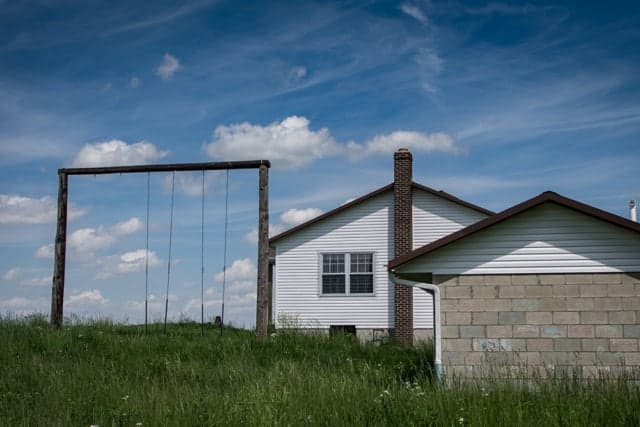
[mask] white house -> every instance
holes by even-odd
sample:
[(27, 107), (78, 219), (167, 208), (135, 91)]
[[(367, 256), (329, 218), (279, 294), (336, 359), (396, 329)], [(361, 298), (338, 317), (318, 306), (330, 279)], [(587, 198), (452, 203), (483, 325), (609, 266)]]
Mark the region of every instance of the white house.
[[(273, 316), (276, 328), (294, 323), (298, 328), (327, 329), (334, 327), (354, 327), (360, 337), (371, 337), (375, 334), (386, 334), (395, 328), (394, 285), (390, 280), (387, 268), (389, 261), (398, 254), (394, 251), (394, 195), (402, 184), (409, 189), (412, 200), (409, 216), (412, 220), (412, 244), (408, 249), (414, 249), (438, 239), (489, 216), (492, 212), (459, 199), (447, 193), (429, 188), (411, 181), (411, 154), (407, 151), (399, 151), (395, 157), (396, 181), (278, 235), (270, 239), (270, 246), (275, 249), (275, 267), (273, 271)], [(430, 335), (433, 327), (433, 313), (432, 297), (416, 289), (413, 296), (413, 326), (416, 337)], [(398, 183), (398, 175), (406, 178), (403, 183)]]
[(397, 341), (410, 344), (416, 336), (435, 335), (436, 363), (466, 375), (484, 375), (494, 367), (523, 368), (541, 375), (560, 368), (591, 377), (604, 373), (640, 375), (640, 224), (548, 191), (497, 214), (412, 181), (411, 153), (402, 149), (394, 154), (394, 182), (270, 239), (275, 252), (274, 297), (273, 313), (277, 328), (292, 322), (294, 327), (315, 329), (350, 328), (364, 338), (391, 332)]

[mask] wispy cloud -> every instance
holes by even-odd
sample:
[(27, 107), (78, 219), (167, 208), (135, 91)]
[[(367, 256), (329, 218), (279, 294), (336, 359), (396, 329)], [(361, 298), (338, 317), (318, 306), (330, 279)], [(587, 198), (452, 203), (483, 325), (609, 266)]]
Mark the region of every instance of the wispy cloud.
[(135, 76), (134, 76), (130, 78), (129, 83), (129, 87), (135, 89), (139, 87), (141, 83), (141, 79), (139, 77)]
[(295, 66), (290, 70), (289, 74), (292, 79), (296, 81), (298, 81), (303, 78), (307, 75), (307, 68), (302, 66)]
[(103, 34), (110, 35), (143, 29), (167, 23), (179, 18), (186, 16), (201, 9), (214, 4), (218, 2), (215, 0), (206, 0), (202, 1), (194, 1), (183, 5), (173, 10), (164, 11), (157, 14), (110, 29)]
[(404, 13), (422, 23), (427, 23), (428, 19), (424, 12), (417, 6), (414, 4), (408, 3), (404, 3), (400, 5), (400, 10)]
[(477, 15), (506, 14), (504, 15), (521, 14), (525, 14), (530, 13), (538, 9), (535, 5), (528, 3), (521, 5), (516, 5), (507, 3), (491, 2), (479, 7), (467, 7), (463, 10), (468, 14)]
[(520, 96), (497, 102), (485, 111), (476, 113), (476, 117), (467, 118), (463, 127), (455, 135), (460, 139), (482, 141), (490, 139), (496, 142), (507, 141), (516, 141), (538, 135), (609, 127), (640, 122), (640, 107), (623, 103), (611, 104), (607, 99), (606, 93), (625, 86), (625, 77), (612, 72), (608, 75), (572, 74), (522, 85), (519, 89)]
[(176, 72), (182, 68), (179, 60), (174, 56), (168, 53), (165, 53), (163, 60), (156, 70), (156, 74), (160, 77), (165, 80), (171, 79)]

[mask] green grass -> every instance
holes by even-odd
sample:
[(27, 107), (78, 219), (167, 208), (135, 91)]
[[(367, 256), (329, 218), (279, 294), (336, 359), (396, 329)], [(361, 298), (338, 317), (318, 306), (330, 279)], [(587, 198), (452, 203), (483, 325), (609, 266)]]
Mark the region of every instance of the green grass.
[(326, 337), (281, 333), (264, 343), (257, 343), (252, 333), (228, 328), (222, 336), (211, 328), (202, 337), (199, 324), (171, 324), (165, 337), (160, 325), (154, 325), (147, 335), (140, 326), (115, 325), (105, 321), (66, 326), (60, 331), (52, 331), (43, 319), (22, 320), (0, 319), (0, 424), (10, 426), (28, 425), (65, 426), (135, 426), (137, 422), (145, 426), (256, 425), (640, 425), (640, 392), (638, 384), (627, 381), (608, 381), (538, 380), (526, 387), (508, 382), (461, 383), (435, 384), (430, 375), (431, 350), (427, 347), (409, 349), (386, 345), (360, 345), (348, 337)]

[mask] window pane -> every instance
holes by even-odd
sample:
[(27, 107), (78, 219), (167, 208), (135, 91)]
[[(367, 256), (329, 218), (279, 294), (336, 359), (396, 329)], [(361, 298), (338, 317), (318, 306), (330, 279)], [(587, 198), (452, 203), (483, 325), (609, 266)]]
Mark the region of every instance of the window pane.
[(323, 254), (323, 273), (344, 273), (344, 254)]
[(322, 294), (330, 294), (334, 293), (343, 294), (345, 293), (345, 275), (322, 275)]
[(351, 274), (350, 277), (350, 291), (352, 294), (361, 293), (373, 293), (373, 274)]
[(351, 263), (350, 265), (352, 273), (370, 273), (373, 271), (372, 266), (372, 254), (368, 253), (355, 253), (351, 255)]

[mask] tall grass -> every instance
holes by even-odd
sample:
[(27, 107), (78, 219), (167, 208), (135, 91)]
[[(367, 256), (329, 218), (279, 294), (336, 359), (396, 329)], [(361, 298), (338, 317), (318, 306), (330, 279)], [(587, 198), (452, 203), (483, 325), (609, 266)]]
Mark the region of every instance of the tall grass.
[(539, 380), (534, 388), (508, 383), (466, 383), (435, 384), (430, 375), (431, 350), (427, 347), (409, 349), (386, 345), (360, 345), (348, 336), (330, 337), (279, 333), (264, 343), (257, 343), (252, 333), (228, 328), (224, 333), (208, 328), (203, 337), (197, 324), (171, 324), (166, 337), (155, 324), (147, 335), (142, 327), (115, 325), (105, 321), (65, 326), (61, 331), (52, 331), (43, 319), (25, 321), (0, 319), (0, 425), (136, 426), (184, 425), (542, 425), (640, 425), (640, 393), (637, 384), (625, 381), (580, 382), (567, 380), (559, 382)]

